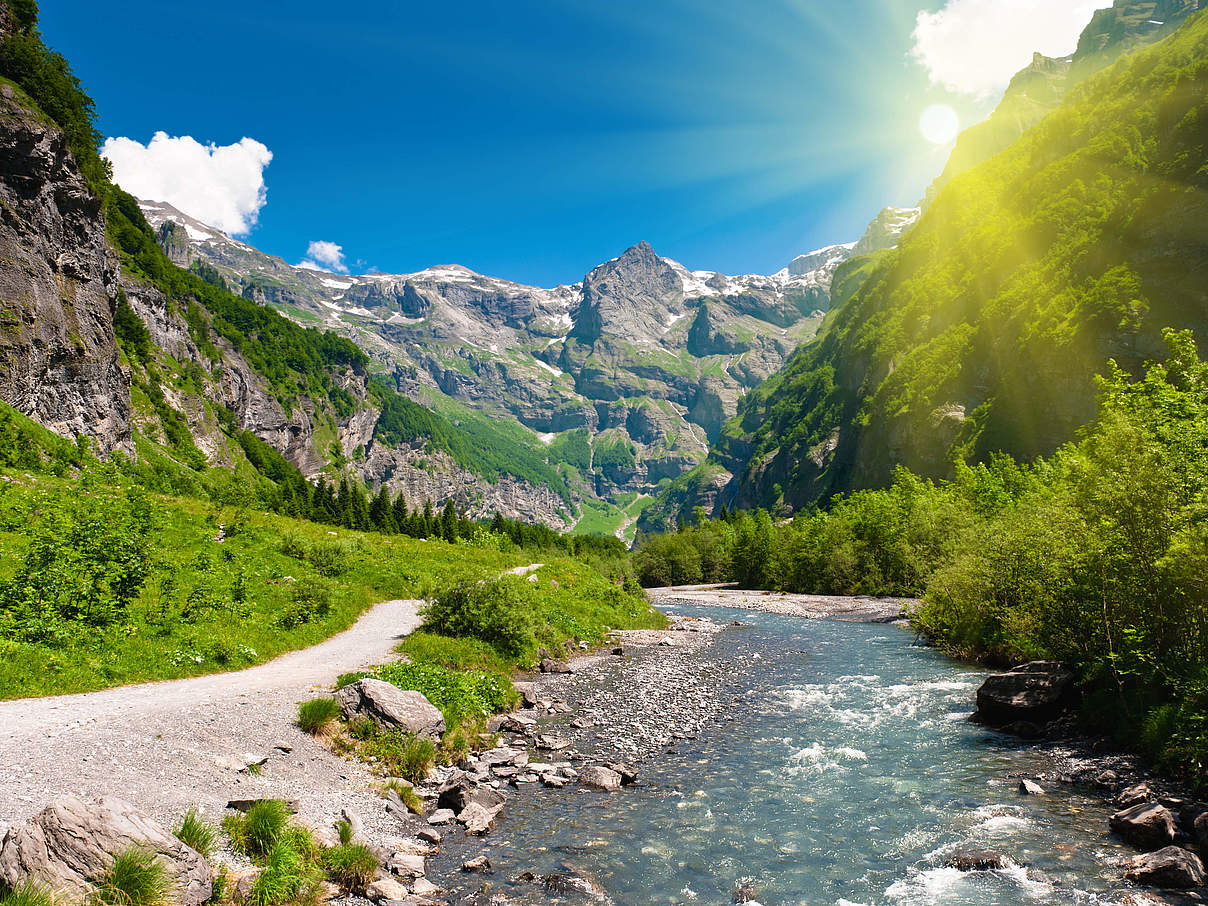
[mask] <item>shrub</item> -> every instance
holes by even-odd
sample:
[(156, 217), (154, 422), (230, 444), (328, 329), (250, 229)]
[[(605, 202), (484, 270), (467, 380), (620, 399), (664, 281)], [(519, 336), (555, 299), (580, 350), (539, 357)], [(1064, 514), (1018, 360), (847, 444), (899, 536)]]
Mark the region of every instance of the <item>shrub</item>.
[(0, 882), (0, 906), (55, 906), (55, 898), (53, 893), (48, 887), (33, 881), (26, 881), (15, 888), (9, 888)]
[(320, 860), (329, 880), (350, 891), (362, 892), (368, 883), (372, 881), (378, 869), (378, 858), (367, 846), (360, 844), (342, 843), (341, 845), (324, 850), (321, 854)]
[(439, 593), (426, 604), (424, 626), (429, 630), (446, 636), (475, 638), (490, 644), (506, 655), (518, 657), (536, 646), (534, 612), (536, 604), (531, 584), (514, 575), (480, 583), (460, 583)]
[(117, 854), (109, 868), (98, 878), (93, 881), (92, 903), (108, 906), (163, 906), (168, 902), (169, 882), (165, 868), (151, 853), (132, 847)]
[(349, 564), (348, 550), (346, 545), (338, 540), (321, 540), (312, 544), (306, 558), (320, 575), (328, 577), (336, 577), (342, 575), (348, 570)]
[(300, 729), (313, 735), (318, 734), (340, 715), (340, 705), (334, 698), (324, 697), (310, 700), (302, 703), (299, 707), (296, 723)]
[(180, 824), (173, 833), (182, 842), (207, 858), (212, 855), (217, 839), (217, 830), (214, 825), (204, 819), (200, 812), (195, 808), (190, 808), (183, 817)]
[(283, 628), (293, 628), (311, 622), (314, 618), (324, 619), (331, 613), (332, 588), (331, 583), (323, 579), (303, 577), (294, 583), (291, 592), (292, 602), (281, 614), (279, 621)]
[(253, 859), (266, 856), (288, 828), (290, 811), (284, 800), (270, 799), (257, 801), (245, 813), (227, 816), (224, 825), (235, 851), (247, 855)]

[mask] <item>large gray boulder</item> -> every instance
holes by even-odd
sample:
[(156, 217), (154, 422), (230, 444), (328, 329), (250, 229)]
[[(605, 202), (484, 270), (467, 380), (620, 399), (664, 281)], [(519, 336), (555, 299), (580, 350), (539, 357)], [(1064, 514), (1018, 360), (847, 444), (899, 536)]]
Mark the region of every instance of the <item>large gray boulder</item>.
[(610, 792), (621, 788), (622, 782), (622, 776), (617, 772), (605, 767), (592, 765), (584, 768), (579, 775), (580, 784), (596, 789)]
[(1160, 847), (1165, 846), (1173, 842), (1176, 836), (1177, 826), (1173, 815), (1168, 809), (1156, 802), (1144, 802), (1114, 813), (1109, 820), (1111, 830), (1128, 842), (1141, 848)]
[(1056, 662), (1036, 661), (1021, 665), (1007, 672), (988, 677), (976, 693), (977, 719), (990, 725), (999, 726), (1019, 722), (1042, 724), (1059, 715), (1069, 705), (1075, 676)]
[(14, 887), (26, 880), (40, 881), (70, 899), (85, 899), (91, 883), (108, 869), (116, 855), (133, 847), (153, 853), (166, 870), (174, 886), (174, 901), (181, 906), (199, 906), (211, 896), (213, 876), (210, 866), (201, 855), (178, 840), (154, 820), (122, 800), (107, 797), (91, 802), (70, 796), (54, 800), (46, 809), (23, 824), (9, 828), (0, 844), (0, 882)]
[(1184, 889), (1202, 886), (1206, 883), (1205, 878), (1204, 867), (1198, 856), (1188, 850), (1175, 846), (1168, 846), (1155, 852), (1137, 856), (1130, 860), (1125, 878), (1141, 884), (1158, 887)]
[(339, 702), (345, 717), (368, 716), (385, 729), (397, 729), (438, 740), (447, 728), (442, 713), (418, 691), (401, 689), (382, 680), (366, 678), (339, 689), (335, 697)]

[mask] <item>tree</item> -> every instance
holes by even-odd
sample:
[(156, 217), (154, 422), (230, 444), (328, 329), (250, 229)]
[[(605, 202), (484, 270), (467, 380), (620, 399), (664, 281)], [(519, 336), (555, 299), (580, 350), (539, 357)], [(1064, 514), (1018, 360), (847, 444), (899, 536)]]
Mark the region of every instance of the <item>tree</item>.
[(443, 539), (449, 542), (453, 542), (457, 540), (458, 536), (458, 515), (452, 499), (449, 499), (443, 508), (440, 523), (440, 534)]
[(392, 504), (387, 490), (384, 483), (380, 488), (378, 493), (370, 504), (368, 516), (371, 523), (378, 531), (387, 534), (394, 534), (398, 532), (398, 526), (394, 519)]

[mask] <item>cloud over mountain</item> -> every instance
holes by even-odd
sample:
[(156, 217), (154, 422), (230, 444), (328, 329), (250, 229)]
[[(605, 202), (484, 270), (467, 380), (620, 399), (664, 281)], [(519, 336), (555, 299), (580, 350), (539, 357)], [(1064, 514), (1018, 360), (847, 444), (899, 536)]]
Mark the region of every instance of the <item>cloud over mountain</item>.
[(232, 235), (246, 234), (255, 226), (260, 210), (266, 202), (264, 170), (274, 156), (264, 143), (245, 137), (230, 145), (203, 144), (190, 136), (172, 137), (159, 130), (146, 145), (125, 137), (107, 138), (100, 153), (112, 163), (116, 182), (138, 198), (167, 202), (190, 216)]

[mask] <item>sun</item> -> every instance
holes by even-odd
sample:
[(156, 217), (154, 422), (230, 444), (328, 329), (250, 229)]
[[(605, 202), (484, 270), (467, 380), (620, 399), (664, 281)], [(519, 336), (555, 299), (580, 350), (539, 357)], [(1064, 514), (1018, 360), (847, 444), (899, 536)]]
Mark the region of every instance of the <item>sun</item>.
[(922, 113), (919, 120), (919, 128), (921, 133), (926, 140), (934, 144), (941, 145), (947, 144), (955, 138), (960, 130), (959, 118), (955, 110), (948, 105), (938, 104), (927, 107)]

